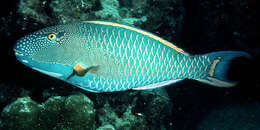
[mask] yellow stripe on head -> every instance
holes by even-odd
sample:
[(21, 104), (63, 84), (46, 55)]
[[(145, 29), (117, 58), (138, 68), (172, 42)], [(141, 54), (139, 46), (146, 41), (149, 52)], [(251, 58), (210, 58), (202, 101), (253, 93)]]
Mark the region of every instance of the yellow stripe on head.
[(101, 21), (86, 21), (89, 23), (100, 24), (104, 25), (108, 25), (117, 27), (121, 27), (127, 29), (140, 33), (156, 40), (159, 41), (165, 45), (171, 48), (172, 48), (178, 52), (186, 56), (189, 56), (189, 54), (185, 52), (181, 49), (169, 42), (157, 36), (142, 30), (129, 26), (121, 24), (111, 22)]

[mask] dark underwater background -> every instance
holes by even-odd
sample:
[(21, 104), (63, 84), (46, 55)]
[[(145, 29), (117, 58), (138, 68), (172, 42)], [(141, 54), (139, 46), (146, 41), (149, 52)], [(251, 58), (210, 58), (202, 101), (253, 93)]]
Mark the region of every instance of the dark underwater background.
[[(260, 52), (259, 35), (256, 30), (256, 25), (259, 21), (256, 12), (256, 0), (10, 0), (1, 2), (0, 7), (0, 68), (1, 72), (0, 81), (0, 129), (7, 130), (45, 130), (49, 129), (62, 130), (85, 130), (89, 129), (108, 130), (160, 130), (260, 130), (260, 115), (259, 56)], [(63, 82), (41, 74), (26, 67), (17, 61), (12, 48), (17, 40), (31, 32), (52, 25), (93, 19), (110, 20), (129, 24), (153, 33), (160, 36), (192, 54), (200, 54), (223, 50), (232, 50), (245, 51), (252, 55), (252, 59), (237, 59), (232, 65), (229, 74), (230, 78), (241, 82), (233, 88), (217, 88), (191, 80), (187, 80), (164, 88), (150, 91), (129, 91), (97, 94), (85, 91)]]

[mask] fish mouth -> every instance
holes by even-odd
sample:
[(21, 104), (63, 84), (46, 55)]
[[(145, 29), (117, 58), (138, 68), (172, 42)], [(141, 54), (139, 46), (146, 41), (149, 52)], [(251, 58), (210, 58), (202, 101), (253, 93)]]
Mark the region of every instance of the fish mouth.
[(27, 63), (28, 65), (30, 60), (27, 58), (29, 58), (25, 53), (18, 50), (14, 49), (15, 55), (17, 59), (21, 62), (26, 65)]
[(26, 54), (25, 53), (18, 50), (14, 49), (15, 55), (18, 56), (26, 56)]

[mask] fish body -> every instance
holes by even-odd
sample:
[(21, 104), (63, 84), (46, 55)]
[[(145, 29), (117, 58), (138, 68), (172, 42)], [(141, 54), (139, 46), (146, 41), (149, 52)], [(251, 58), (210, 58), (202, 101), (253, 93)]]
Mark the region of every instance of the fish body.
[(126, 25), (112, 22), (102, 21), (86, 21), (54, 26), (45, 28), (30, 34), (18, 40), (14, 48), (17, 59), (30, 68), (72, 84), (85, 90), (93, 92), (107, 92), (120, 91), (132, 89), (139, 90), (152, 89), (175, 83), (183, 79), (187, 78), (196, 80), (216, 86), (223, 87), (235, 86), (236, 82), (228, 80), (226, 76), (226, 72), (232, 59), (242, 56), (248, 57), (247, 53), (236, 51), (228, 51), (216, 52), (200, 55), (190, 55), (173, 44), (151, 33)]

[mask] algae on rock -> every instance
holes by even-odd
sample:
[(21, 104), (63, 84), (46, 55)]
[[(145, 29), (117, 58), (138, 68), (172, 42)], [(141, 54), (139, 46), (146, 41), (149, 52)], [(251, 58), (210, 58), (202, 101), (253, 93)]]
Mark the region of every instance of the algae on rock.
[(5, 127), (8, 129), (18, 129), (16, 130), (23, 129), (29, 129), (27, 130), (36, 129), (42, 129), (41, 126), (42, 125), (39, 125), (38, 119), (40, 111), (42, 108), (42, 106), (33, 101), (30, 97), (22, 97), (24, 98), (19, 98), (15, 101), (9, 105), (4, 108), (1, 115), (3, 119), (3, 127)]
[(50, 129), (95, 129), (95, 110), (93, 107), (93, 103), (87, 96), (83, 95), (70, 95), (72, 96), (65, 97), (57, 96), (49, 98), (45, 103), (39, 104), (32, 100), (28, 97), (19, 98), (14, 102), (5, 107), (1, 115), (3, 124), (3, 128), (10, 129), (17, 129), (15, 130), (24, 129), (29, 129), (27, 130), (36, 129), (43, 129), (41, 130)]
[(17, 20), (17, 24), (20, 25), (23, 30), (27, 30), (38, 27), (43, 25), (46, 26), (66, 23), (78, 21), (95, 20), (111, 20), (128, 24), (141, 28), (154, 33), (157, 32), (163, 37), (168, 40), (172, 41), (178, 39), (182, 28), (183, 20), (185, 12), (181, 0), (155, 0), (151, 1), (145, 0), (132, 0), (128, 1), (122, 0), (76, 0), (71, 1), (57, 0), (20, 0), (18, 7), (18, 13), (21, 17)]
[[(120, 5), (117, 0), (75, 0), (71, 1), (55, 0), (43, 0), (45, 1), (37, 0), (20, 0), (18, 7), (18, 12), (21, 16), (22, 19), (19, 21), (18, 19), (18, 24), (23, 24), (21, 25), (26, 26), (21, 20), (29, 21), (45, 25), (66, 23), (78, 21), (84, 21), (92, 19), (100, 19), (113, 20), (122, 22), (133, 25), (137, 23), (139, 25), (147, 20), (146, 16), (139, 17), (137, 18), (132, 16), (131, 11), (127, 10), (125, 11), (121, 11)], [(25, 28), (27, 27), (22, 27)]]
[(145, 22), (146, 22), (147, 19), (146, 16), (141, 16), (143, 17), (137, 18), (132, 16), (131, 11), (130, 11), (126, 8), (121, 9), (120, 6), (119, 2), (116, 0), (101, 0), (101, 5), (103, 9), (96, 12), (95, 13), (96, 17), (100, 19), (104, 19), (113, 20), (125, 23), (132, 25), (140, 25)]

